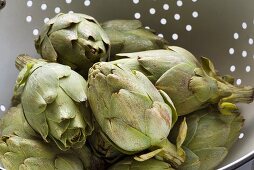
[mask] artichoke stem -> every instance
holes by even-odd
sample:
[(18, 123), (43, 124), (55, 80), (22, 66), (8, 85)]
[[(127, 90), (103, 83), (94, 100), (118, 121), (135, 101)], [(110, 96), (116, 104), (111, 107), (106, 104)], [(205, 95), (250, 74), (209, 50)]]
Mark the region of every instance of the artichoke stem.
[(25, 54), (22, 54), (20, 55), (16, 58), (15, 65), (17, 69), (21, 71), (28, 63), (35, 64), (41, 62), (46, 62), (46, 60), (41, 59), (37, 59)]
[(224, 96), (226, 97), (222, 98), (220, 102), (240, 103), (251, 103), (253, 101), (254, 95), (254, 88), (249, 86), (238, 87), (230, 84), (229, 83), (227, 84), (220, 82), (218, 82), (218, 86), (222, 93), (227, 93), (231, 95), (227, 96)]

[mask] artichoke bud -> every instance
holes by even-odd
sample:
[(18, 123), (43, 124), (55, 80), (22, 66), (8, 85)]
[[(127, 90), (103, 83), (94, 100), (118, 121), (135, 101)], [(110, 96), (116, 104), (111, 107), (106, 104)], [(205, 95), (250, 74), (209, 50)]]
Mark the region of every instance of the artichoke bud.
[(79, 148), (83, 146), (86, 140), (86, 137), (92, 133), (93, 127), (90, 108), (86, 104), (87, 100), (86, 91), (86, 82), (83, 77), (70, 69), (70, 67), (55, 63), (51, 63), (39, 62), (38, 64), (34, 64), (30, 69), (25, 68), (20, 72), (15, 88), (15, 94), (19, 95), (21, 99), (21, 103), (25, 117), (31, 127), (46, 141), (53, 140), (61, 150), (66, 150), (72, 147)]

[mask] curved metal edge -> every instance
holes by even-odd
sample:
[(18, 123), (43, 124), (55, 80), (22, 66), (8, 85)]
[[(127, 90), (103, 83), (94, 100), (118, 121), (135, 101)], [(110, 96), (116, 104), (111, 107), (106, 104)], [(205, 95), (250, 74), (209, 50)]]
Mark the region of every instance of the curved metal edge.
[(237, 160), (225, 166), (218, 169), (219, 170), (233, 170), (240, 167), (250, 161), (254, 158), (254, 149), (253, 151)]

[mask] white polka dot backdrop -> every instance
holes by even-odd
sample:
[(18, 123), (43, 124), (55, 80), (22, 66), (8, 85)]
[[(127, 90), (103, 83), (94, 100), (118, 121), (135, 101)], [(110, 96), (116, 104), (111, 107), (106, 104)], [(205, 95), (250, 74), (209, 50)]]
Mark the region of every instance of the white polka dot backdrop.
[[(210, 58), (214, 63), (217, 70), (223, 75), (229, 74), (235, 77), (235, 84), (239, 86), (246, 85), (254, 85), (254, 11), (252, 7), (254, 4), (254, 0), (246, 0), (244, 3), (238, 0), (232, 0), (228, 5), (223, 1), (199, 0), (136, 0), (127, 0), (123, 1), (115, 0), (82, 0), (78, 1), (74, 0), (19, 0), (17, 1), (7, 1), (6, 8), (0, 11), (1, 28), (0, 35), (0, 47), (1, 55), (7, 57), (1, 58), (0, 67), (3, 83), (0, 84), (0, 113), (6, 111), (10, 105), (10, 101), (13, 91), (13, 84), (17, 76), (17, 72), (13, 63), (15, 56), (21, 52), (29, 54), (36, 57), (39, 57), (34, 47), (34, 40), (40, 34), (42, 25), (46, 23), (57, 14), (62, 13), (84, 13), (93, 16), (100, 22), (107, 20), (116, 18), (121, 19), (136, 19), (142, 21), (145, 28), (155, 30), (156, 35), (167, 39), (171, 45), (181, 46), (192, 52), (196, 57), (206, 56)], [(238, 144), (234, 147), (236, 151), (229, 155), (227, 160), (221, 166), (228, 165), (249, 153), (250, 148), (254, 151), (254, 146), (253, 141), (247, 142)], [(244, 106), (243, 111), (247, 118), (245, 123), (252, 127), (250, 122), (254, 119), (251, 115), (254, 106)], [(241, 142), (245, 141), (252, 133), (245, 129), (240, 135)], [(14, 33), (11, 28), (16, 28)], [(11, 41), (6, 44), (6, 40)], [(225, 4), (227, 8), (225, 12)], [(248, 147), (244, 147), (247, 143)]]

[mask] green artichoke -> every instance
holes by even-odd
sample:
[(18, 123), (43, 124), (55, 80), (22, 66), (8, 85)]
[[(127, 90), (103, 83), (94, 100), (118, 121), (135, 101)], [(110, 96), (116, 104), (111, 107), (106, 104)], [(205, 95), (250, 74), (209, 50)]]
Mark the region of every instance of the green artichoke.
[(93, 123), (91, 119), (91, 112), (88, 106), (86, 92), (85, 93), (86, 86), (86, 82), (84, 78), (70, 69), (70, 67), (55, 63), (50, 63), (40, 62), (36, 64), (28, 64), (20, 73), (16, 82), (15, 91), (15, 96), (21, 96), (21, 102), (25, 117), (29, 124), (45, 141), (49, 142), (50, 139), (54, 141), (60, 149), (65, 150), (72, 148), (80, 148), (86, 143), (86, 137), (92, 133), (93, 127)]
[[(229, 115), (222, 115), (218, 109), (211, 108), (207, 108), (195, 112), (191, 114), (187, 115), (186, 120), (188, 128), (187, 135), (183, 144), (185, 146), (186, 162), (178, 169), (185, 170), (206, 170), (213, 169), (221, 163), (224, 159), (228, 153), (231, 147), (238, 138), (241, 129), (243, 125), (244, 119), (239, 113), (233, 112)], [(174, 141), (179, 129), (179, 125), (177, 122), (170, 135), (171, 140)]]
[[(229, 83), (233, 80), (228, 77), (223, 78), (217, 75), (214, 66), (211, 61), (206, 58), (201, 58), (201, 65), (191, 53), (180, 47), (171, 46), (166, 50), (153, 50), (141, 52), (117, 54), (119, 56), (129, 58), (113, 61), (113, 64), (122, 64), (132, 70), (137, 70), (143, 73), (154, 83), (157, 88), (166, 92), (171, 98), (179, 115), (184, 115), (205, 107), (211, 103), (219, 103), (219, 108), (223, 114), (230, 114), (231, 107), (236, 103), (240, 102), (249, 103), (253, 101), (253, 87), (237, 87)], [(229, 106), (226, 102), (231, 103)]]
[(135, 158), (138, 160), (144, 160), (156, 155), (176, 166), (181, 164), (184, 160), (184, 153), (180, 147), (176, 147), (167, 140), (168, 135), (172, 126), (178, 117), (173, 104), (169, 97), (162, 91), (158, 91), (145, 75), (137, 71), (132, 71), (120, 64), (114, 64), (103, 62), (95, 64), (89, 71), (88, 84), (88, 88), (87, 92), (89, 102), (95, 118), (99, 125), (102, 131), (102, 134), (120, 151), (126, 154), (135, 154), (141, 151), (148, 149), (153, 152)]
[(87, 76), (88, 69), (95, 63), (99, 61), (106, 61), (108, 57), (108, 53), (110, 48), (110, 45), (108, 37), (99, 24), (93, 17), (87, 15), (74, 13), (72, 14), (63, 14), (61, 13), (46, 23), (40, 35), (36, 41), (35, 44), (38, 53), (45, 59), (52, 62), (58, 62), (69, 66), (80, 73), (84, 76)]
[(105, 22), (101, 25), (105, 31), (109, 38), (111, 45), (110, 58), (111, 56), (110, 60), (113, 60), (118, 59), (116, 55), (114, 54), (120, 53), (144, 51), (149, 50), (166, 48), (167, 47), (169, 43), (164, 39), (156, 35), (154, 31), (153, 30), (144, 28), (142, 24), (139, 20), (113, 20)]
[(123, 160), (118, 162), (109, 168), (108, 170), (173, 170), (173, 169), (170, 164), (169, 164), (165, 162), (154, 159), (150, 159), (143, 162), (140, 162), (135, 160), (131, 158), (126, 158)]
[(75, 154), (71, 153), (64, 153), (56, 148), (53, 147), (39, 140), (35, 140), (22, 138), (17, 136), (4, 136), (0, 141), (0, 161), (6, 169), (11, 170), (53, 170), (57, 169), (66, 170), (83, 170), (84, 166), (81, 160)]

